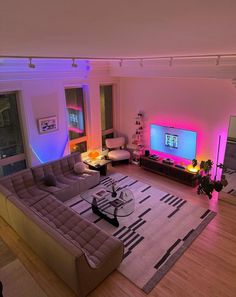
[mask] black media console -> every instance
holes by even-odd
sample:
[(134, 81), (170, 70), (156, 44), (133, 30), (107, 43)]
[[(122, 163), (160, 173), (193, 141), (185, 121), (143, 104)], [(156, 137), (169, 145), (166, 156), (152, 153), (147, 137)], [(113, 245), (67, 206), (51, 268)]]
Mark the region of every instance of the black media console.
[(185, 169), (177, 167), (173, 165), (167, 164), (162, 162), (162, 160), (155, 160), (145, 156), (141, 156), (140, 159), (140, 166), (145, 169), (153, 172), (170, 178), (185, 184), (195, 187), (197, 184), (196, 174), (190, 172)]

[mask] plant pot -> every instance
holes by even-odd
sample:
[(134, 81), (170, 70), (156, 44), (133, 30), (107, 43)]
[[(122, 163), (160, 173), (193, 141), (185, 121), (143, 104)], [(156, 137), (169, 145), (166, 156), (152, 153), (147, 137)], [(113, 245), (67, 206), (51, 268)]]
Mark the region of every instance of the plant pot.
[(219, 192), (223, 189), (223, 185), (220, 181), (216, 181), (214, 184), (214, 189), (218, 192)]

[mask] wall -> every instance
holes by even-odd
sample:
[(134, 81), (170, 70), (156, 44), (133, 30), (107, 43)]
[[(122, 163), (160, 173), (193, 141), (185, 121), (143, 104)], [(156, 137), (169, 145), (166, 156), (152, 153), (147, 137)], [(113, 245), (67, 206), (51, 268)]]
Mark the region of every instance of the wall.
[[(100, 100), (99, 85), (105, 83), (115, 83), (117, 81), (106, 76), (95, 77), (73, 78), (69, 76), (54, 78), (56, 75), (44, 75), (40, 78), (30, 79), (24, 76), (24, 79), (15, 79), (15, 72), (13, 81), (8, 77), (8, 81), (0, 81), (0, 92), (13, 91), (19, 91), (20, 96), (19, 100), (21, 112), (22, 123), (25, 142), (25, 149), (29, 166), (33, 166), (38, 164), (57, 159), (69, 153), (68, 140), (67, 119), (65, 101), (65, 87), (70, 87), (83, 86), (85, 92), (85, 96), (87, 112), (87, 121), (88, 149), (97, 148), (101, 146)], [(54, 132), (39, 135), (37, 119), (55, 115), (58, 117), (58, 130)]]
[(135, 114), (139, 111), (143, 111), (145, 116), (144, 120), (145, 124), (145, 140), (146, 148), (149, 148), (149, 125), (152, 123), (197, 131), (197, 159), (199, 160), (211, 158), (216, 163), (218, 139), (221, 134), (220, 161), (223, 161), (230, 114), (236, 114), (236, 90), (230, 81), (224, 80), (209, 79), (179, 78), (122, 78), (120, 81), (120, 131), (128, 136), (129, 140), (129, 145), (132, 146), (131, 141), (131, 137), (135, 130), (134, 121)]

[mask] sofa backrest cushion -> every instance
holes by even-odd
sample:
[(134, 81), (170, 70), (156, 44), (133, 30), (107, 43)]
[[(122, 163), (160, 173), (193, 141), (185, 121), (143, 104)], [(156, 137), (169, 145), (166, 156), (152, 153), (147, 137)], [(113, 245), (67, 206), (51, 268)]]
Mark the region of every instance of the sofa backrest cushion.
[(81, 161), (81, 154), (79, 152), (63, 157), (62, 159), (46, 163), (32, 168), (32, 171), (35, 179), (37, 183), (42, 183), (45, 176), (46, 175), (53, 175), (56, 177), (60, 175), (63, 175), (72, 171), (73, 171), (75, 163)]
[(60, 160), (61, 166), (61, 168), (64, 174), (65, 174), (74, 170), (74, 167), (75, 163), (80, 162), (82, 161), (81, 156), (81, 154), (79, 153), (74, 153), (70, 155), (65, 157)]
[(44, 184), (47, 186), (53, 186), (55, 187), (57, 183), (56, 180), (55, 176), (51, 174), (46, 174), (44, 177)]
[(33, 187), (35, 184), (34, 179), (32, 173), (30, 169), (26, 169), (26, 170), (21, 171), (11, 175), (5, 177), (0, 179), (0, 183), (5, 187), (11, 192), (13, 193), (17, 193), (27, 188)]

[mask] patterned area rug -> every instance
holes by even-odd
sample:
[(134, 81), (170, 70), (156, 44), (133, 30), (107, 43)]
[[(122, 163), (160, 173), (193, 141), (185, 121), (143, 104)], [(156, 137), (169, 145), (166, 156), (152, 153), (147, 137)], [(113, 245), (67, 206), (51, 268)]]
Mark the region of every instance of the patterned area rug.
[(134, 211), (130, 216), (119, 218), (120, 227), (116, 228), (93, 213), (89, 204), (78, 196), (67, 202), (66, 204), (87, 219), (97, 225), (102, 229), (123, 241), (125, 248), (124, 259), (118, 269), (122, 274), (134, 283), (146, 293), (149, 293), (172, 266), (213, 218), (217, 214), (210, 210), (194, 205), (179, 197), (169, 194), (135, 179), (118, 173), (115, 173), (103, 179), (100, 183), (107, 187), (111, 184), (111, 179), (116, 179), (118, 188), (129, 188), (134, 194), (136, 206)]

